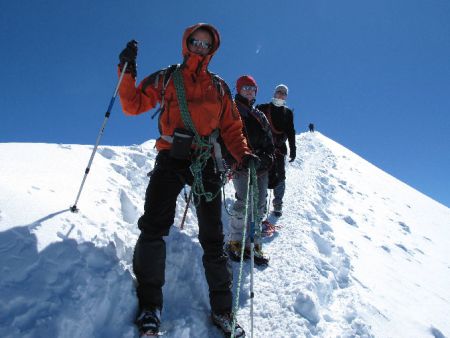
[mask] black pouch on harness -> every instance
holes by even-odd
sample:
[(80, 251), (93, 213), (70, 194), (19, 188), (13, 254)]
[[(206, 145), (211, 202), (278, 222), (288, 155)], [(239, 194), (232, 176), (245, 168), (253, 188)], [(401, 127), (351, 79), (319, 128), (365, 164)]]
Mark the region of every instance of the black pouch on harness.
[(184, 129), (178, 128), (174, 130), (172, 146), (170, 151), (170, 155), (172, 158), (185, 160), (190, 159), (191, 147), (193, 141), (194, 135), (193, 133)]

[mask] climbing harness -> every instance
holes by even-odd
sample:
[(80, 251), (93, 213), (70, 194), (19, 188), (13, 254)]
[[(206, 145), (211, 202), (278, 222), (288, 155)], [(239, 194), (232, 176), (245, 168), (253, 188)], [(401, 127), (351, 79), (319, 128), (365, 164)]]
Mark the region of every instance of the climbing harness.
[(206, 165), (211, 155), (211, 151), (214, 146), (210, 141), (210, 137), (203, 137), (198, 134), (189, 112), (185, 94), (184, 84), (180, 67), (178, 67), (173, 73), (172, 77), (173, 77), (178, 102), (180, 109), (180, 113), (184, 124), (187, 129), (188, 130), (193, 133), (193, 144), (195, 145), (194, 154), (190, 168), (193, 177), (193, 181), (191, 189), (194, 195), (198, 197), (204, 197), (207, 202), (211, 201), (220, 193), (220, 189), (215, 193), (205, 191), (202, 178), (202, 172)]

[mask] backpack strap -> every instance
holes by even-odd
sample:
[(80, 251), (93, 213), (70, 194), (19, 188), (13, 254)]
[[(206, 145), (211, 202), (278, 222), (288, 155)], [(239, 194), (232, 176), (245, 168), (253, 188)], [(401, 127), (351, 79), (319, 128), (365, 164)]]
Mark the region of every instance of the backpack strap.
[[(275, 134), (280, 135), (284, 133), (283, 131), (277, 130), (274, 126), (271, 116), (271, 107), (269, 103), (268, 108), (266, 115), (268, 120), (273, 134)], [(283, 113), (285, 112), (285, 107), (282, 108), (284, 108)]]
[(218, 92), (221, 99), (222, 100), (225, 95), (225, 90), (223, 84), (224, 80), (218, 75), (214, 73), (210, 72), (209, 73), (211, 76), (212, 81)]
[[(158, 88), (160, 78), (163, 77), (161, 91), (160, 89), (161, 102), (160, 106), (151, 117), (153, 119), (164, 110), (165, 100), (165, 95), (166, 89), (170, 81), (175, 70), (179, 69), (181, 65), (179, 64), (174, 64), (151, 75), (146, 79), (143, 85), (142, 90), (144, 93), (146, 88), (153, 82), (154, 87)], [(227, 90), (225, 89), (223, 84), (224, 80), (219, 76), (215, 73), (209, 72), (211, 79), (219, 94), (219, 97), (222, 103), (223, 102), (223, 98), (226, 94)]]
[(158, 88), (161, 77), (162, 79), (162, 83), (160, 91), (161, 102), (159, 108), (152, 114), (151, 118), (153, 119), (159, 114), (161, 114), (164, 109), (165, 101), (165, 95), (166, 89), (172, 77), (173, 72), (181, 66), (179, 64), (175, 64), (170, 66), (155, 73), (151, 75), (145, 79), (142, 87), (142, 91), (145, 92), (145, 90), (148, 86), (152, 85), (156, 88)]

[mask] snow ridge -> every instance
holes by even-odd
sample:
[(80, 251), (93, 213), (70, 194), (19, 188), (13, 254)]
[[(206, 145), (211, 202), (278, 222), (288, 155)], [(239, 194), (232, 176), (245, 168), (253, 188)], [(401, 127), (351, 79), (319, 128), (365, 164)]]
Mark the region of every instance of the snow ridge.
[[(287, 166), (287, 186), (283, 217), (269, 219), (281, 226), (274, 236), (264, 239), (263, 250), (271, 257), (270, 266), (254, 270), (254, 337), (450, 337), (450, 327), (446, 316), (450, 303), (450, 251), (450, 210), (411, 188), (319, 133), (297, 134), (297, 159)], [(79, 203), (80, 213), (73, 214), (68, 210), (93, 147), (76, 145), (29, 144), (0, 144), (0, 319), (0, 337), (135, 337), (137, 333), (133, 324), (137, 304), (131, 267), (134, 245), (139, 234), (136, 223), (143, 210), (143, 198), (155, 157), (154, 140), (127, 147), (100, 147)], [(179, 228), (186, 203), (183, 191), (179, 197), (174, 225), (167, 240), (166, 283), (164, 287), (163, 331), (166, 337), (222, 337), (209, 321), (209, 299), (202, 264), (202, 250), (198, 242), (195, 207), (190, 204), (183, 230)], [(250, 331), (250, 265), (245, 264), (238, 317), (245, 330)], [(225, 233), (228, 229), (229, 216), (226, 211), (232, 204), (234, 192), (232, 183), (225, 186), (223, 221)], [(236, 280), (239, 265), (232, 263)]]

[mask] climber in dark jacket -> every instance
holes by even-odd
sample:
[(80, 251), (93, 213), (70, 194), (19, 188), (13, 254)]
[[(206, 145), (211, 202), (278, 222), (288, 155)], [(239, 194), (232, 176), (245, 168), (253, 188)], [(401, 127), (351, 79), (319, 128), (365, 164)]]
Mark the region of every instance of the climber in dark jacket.
[[(263, 218), (266, 212), (268, 179), (268, 173), (273, 163), (274, 149), (270, 125), (264, 114), (253, 106), (257, 91), (257, 84), (253, 77), (246, 75), (240, 77), (237, 81), (236, 85), (237, 93), (235, 97), (235, 101), (243, 123), (243, 133), (247, 140), (248, 145), (253, 154), (257, 155), (260, 161), (257, 167), (257, 177), (258, 211), (255, 217), (255, 225), (260, 229)], [(227, 244), (227, 249), (230, 259), (239, 261), (241, 256), (242, 241), (245, 241), (244, 259), (251, 257), (250, 246), (250, 228), (246, 232), (247, 236), (243, 240), (243, 235), (245, 216), (245, 207), (247, 191), (248, 171), (244, 169), (237, 167), (233, 174), (233, 182), (236, 194), (236, 199), (233, 206), (233, 215), (230, 219), (230, 228), (229, 241)], [(264, 265), (268, 264), (269, 258), (262, 253), (261, 236), (255, 236), (254, 262), (258, 265)], [(256, 234), (260, 233), (260, 231), (256, 231)]]
[(288, 93), (288, 86), (281, 84), (276, 87), (272, 102), (259, 105), (256, 108), (262, 111), (266, 116), (271, 126), (275, 149), (275, 155), (274, 164), (269, 173), (269, 182), (268, 187), (274, 191), (273, 208), (274, 215), (278, 217), (282, 215), (282, 211), (283, 199), (285, 191), (285, 159), (287, 153), (286, 140), (289, 144), (289, 152), (290, 162), (294, 161), (296, 157), (295, 130), (293, 119), (293, 111), (286, 106), (286, 100)]

